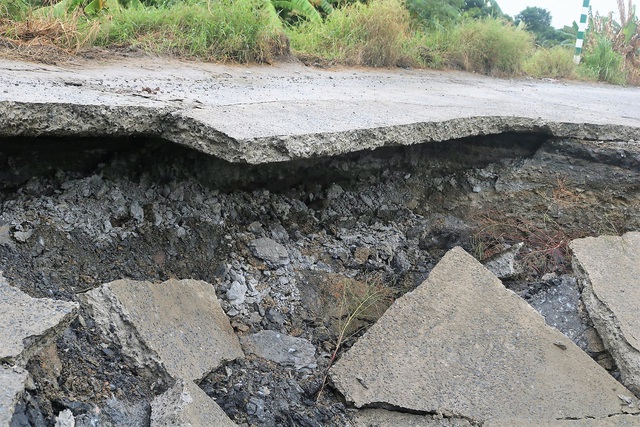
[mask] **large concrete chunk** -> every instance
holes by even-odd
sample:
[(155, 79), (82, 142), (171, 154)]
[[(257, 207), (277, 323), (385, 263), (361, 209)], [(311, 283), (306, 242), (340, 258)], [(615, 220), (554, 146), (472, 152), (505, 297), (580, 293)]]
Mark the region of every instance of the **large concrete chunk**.
[(583, 286), (582, 297), (586, 308), (607, 349), (615, 360), (620, 370), (623, 383), (638, 395), (640, 394), (640, 232), (632, 232), (621, 236), (600, 236), (574, 240), (570, 246), (573, 251), (573, 266)]
[(14, 367), (5, 368), (0, 365), (0, 426), (9, 426), (15, 410), (15, 408), (24, 390), (26, 380), (28, 375), (26, 371), (20, 368)]
[(445, 255), (421, 286), (397, 300), (383, 316), (337, 363), (330, 372), (331, 379), (347, 400), (359, 407), (367, 405), (383, 405), (407, 410), (456, 416), (479, 422), (502, 418), (559, 419), (603, 418), (622, 412), (628, 405), (619, 396), (629, 399), (632, 405), (636, 404), (631, 393), (616, 381), (560, 332), (545, 325), (544, 319), (523, 300), (505, 288), (497, 278), (461, 248), (454, 248)]
[(241, 343), (244, 350), (247, 354), (251, 353), (280, 364), (284, 366), (293, 366), (296, 370), (309, 369), (313, 369), (317, 367), (315, 356), (315, 348), (308, 340), (279, 333), (275, 331), (265, 330), (242, 338)]
[(32, 356), (52, 341), (77, 316), (78, 304), (73, 302), (67, 302), (45, 298), (41, 299), (35, 299), (8, 284), (0, 273), (0, 362), (24, 366)]
[(238, 427), (208, 395), (191, 381), (178, 380), (174, 386), (162, 395), (156, 398), (151, 405), (151, 427), (168, 427), (172, 426), (191, 427)]
[(161, 364), (172, 377), (198, 381), (225, 361), (232, 360), (243, 356), (239, 342), (218, 302), (212, 285), (205, 282), (192, 280), (171, 280), (158, 284), (126, 280), (118, 280), (86, 293), (86, 300), (90, 307), (96, 323), (107, 336), (115, 334), (113, 338), (122, 346), (123, 352), (142, 366), (153, 367), (155, 363)]

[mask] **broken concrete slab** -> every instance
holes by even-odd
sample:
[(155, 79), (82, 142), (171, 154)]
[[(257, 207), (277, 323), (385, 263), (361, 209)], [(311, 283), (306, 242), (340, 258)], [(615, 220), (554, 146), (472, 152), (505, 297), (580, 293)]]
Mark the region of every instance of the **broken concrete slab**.
[(168, 427), (172, 426), (193, 427), (206, 427), (210, 426), (221, 427), (238, 427), (207, 394), (191, 381), (187, 380), (177, 380), (174, 386), (163, 394), (155, 398), (151, 405), (151, 427)]
[(570, 245), (573, 252), (573, 267), (583, 287), (582, 298), (586, 308), (605, 346), (609, 351), (619, 367), (623, 383), (637, 395), (640, 395), (640, 315), (640, 241), (640, 232), (629, 232), (620, 237), (612, 236), (589, 237), (572, 241)]
[(365, 409), (357, 412), (353, 420), (353, 427), (471, 427), (472, 425), (469, 421), (457, 418), (447, 418), (430, 415), (419, 415), (379, 409)]
[(285, 366), (292, 366), (297, 370), (306, 369), (315, 369), (317, 365), (315, 354), (316, 349), (308, 340), (283, 334), (270, 330), (265, 330), (241, 338), (242, 349), (247, 353), (253, 354), (275, 362)]
[(631, 391), (627, 390), (561, 333), (545, 324), (543, 318), (521, 298), (505, 288), (497, 278), (461, 248), (454, 248), (446, 254), (431, 272), (428, 279), (414, 291), (398, 299), (382, 317), (331, 369), (330, 378), (346, 399), (357, 407), (383, 405), (421, 413), (436, 413), (464, 418), (475, 422), (514, 417), (555, 420), (569, 418), (580, 419), (588, 417), (601, 418), (620, 413), (628, 405), (620, 400), (619, 395), (632, 396)]
[(28, 375), (27, 371), (18, 367), (4, 367), (0, 365), (0, 426), (10, 426), (16, 406), (24, 390)]
[[(405, 145), (508, 132), (533, 132), (553, 136), (595, 140), (640, 141), (640, 113), (636, 107), (639, 89), (588, 85), (493, 79), (472, 74), (418, 70), (321, 70), (289, 64), (269, 67), (233, 67), (210, 64), (183, 64), (165, 59), (156, 61), (137, 58), (132, 62), (122, 62), (106, 66), (50, 67), (46, 70), (27, 63), (0, 61), (0, 136), (149, 136), (164, 139), (233, 162), (257, 164), (340, 154), (392, 145)], [(141, 91), (141, 80), (161, 89), (152, 95)], [(83, 86), (65, 85), (68, 80), (81, 80)], [(548, 108), (548, 99), (554, 99), (554, 108)], [(322, 120), (318, 120), (317, 111), (323, 111)]]
[(97, 325), (105, 336), (109, 336), (121, 346), (124, 354), (132, 358), (137, 365), (154, 369), (159, 365), (163, 366), (171, 377), (192, 380), (199, 380), (223, 363), (243, 356), (239, 341), (217, 299), (212, 285), (202, 281), (173, 279), (162, 283), (155, 283), (126, 280), (120, 280), (108, 283), (85, 294), (84, 298)]
[(517, 419), (511, 419), (495, 421), (491, 421), (483, 425), (483, 427), (640, 427), (640, 416), (634, 415), (614, 415), (606, 418), (594, 419), (566, 420), (556, 420), (552, 421)]
[(9, 285), (0, 272), (0, 326), (0, 362), (24, 366), (33, 355), (53, 341), (68, 325), (77, 315), (79, 305), (74, 302), (68, 302), (44, 298), (38, 299), (34, 298)]

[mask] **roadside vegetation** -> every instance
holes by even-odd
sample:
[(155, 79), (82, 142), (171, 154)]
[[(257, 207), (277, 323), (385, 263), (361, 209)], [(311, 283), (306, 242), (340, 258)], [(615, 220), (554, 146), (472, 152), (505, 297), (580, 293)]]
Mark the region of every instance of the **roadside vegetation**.
[(268, 63), (287, 55), (293, 55), (308, 64), (386, 67), (419, 67), (460, 69), (496, 76), (530, 76), (538, 78), (578, 78), (605, 81), (616, 84), (640, 84), (640, 24), (631, 0), (619, 0), (618, 16), (591, 16), (581, 63), (577, 68), (573, 61), (577, 24), (558, 29), (551, 27), (551, 15), (544, 9), (529, 6), (514, 18), (504, 15), (496, 0), (67, 0), (0, 0), (0, 50), (3, 55), (55, 61), (62, 54), (74, 54), (95, 47), (107, 47), (111, 49), (137, 49), (153, 53), (221, 62)]

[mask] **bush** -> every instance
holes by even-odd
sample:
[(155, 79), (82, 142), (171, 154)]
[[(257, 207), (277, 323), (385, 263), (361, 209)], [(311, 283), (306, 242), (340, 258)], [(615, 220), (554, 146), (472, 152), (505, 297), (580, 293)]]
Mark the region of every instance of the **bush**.
[(137, 46), (156, 53), (171, 53), (179, 55), (195, 56), (209, 60), (224, 62), (234, 61), (243, 63), (252, 62), (269, 62), (274, 55), (284, 52), (288, 46), (280, 24), (265, 7), (262, 0), (218, 0), (208, 3), (192, 1), (188, 2), (178, 2), (166, 7), (136, 7), (117, 9), (101, 20), (102, 26), (95, 43), (104, 45), (121, 44)]
[(309, 56), (349, 65), (364, 65), (377, 67), (398, 65), (399, 62), (408, 61), (410, 57), (406, 53), (410, 30), (408, 12), (399, 0), (372, 0), (369, 4), (355, 3), (336, 10), (328, 16), (325, 22), (306, 22), (296, 27), (290, 27), (287, 32), (293, 51), (303, 56)]
[(596, 34), (594, 42), (588, 45), (584, 53), (581, 65), (579, 69), (582, 75), (594, 79), (614, 84), (626, 84), (626, 74), (624, 70), (624, 57), (613, 50), (612, 42), (604, 36)]
[(452, 63), (466, 70), (492, 75), (514, 75), (521, 72), (525, 60), (533, 50), (533, 37), (530, 33), (517, 28), (501, 19), (490, 18), (479, 20), (471, 20), (463, 22), (452, 30), (452, 44), (448, 55)]
[(541, 78), (546, 77), (553, 78), (570, 77), (575, 72), (575, 65), (573, 61), (573, 49), (557, 46), (550, 49), (538, 48), (530, 58), (525, 61), (524, 66), (524, 71), (531, 76)]

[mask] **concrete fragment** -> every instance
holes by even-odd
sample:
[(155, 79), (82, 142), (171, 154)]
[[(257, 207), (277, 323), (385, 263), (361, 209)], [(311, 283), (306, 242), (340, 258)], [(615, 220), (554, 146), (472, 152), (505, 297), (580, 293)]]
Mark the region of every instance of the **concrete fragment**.
[(638, 395), (640, 395), (640, 315), (640, 241), (640, 232), (631, 232), (621, 236), (601, 236), (597, 238), (592, 237), (574, 240), (570, 246), (573, 252), (573, 266), (583, 287), (582, 299), (589, 314), (604, 343), (619, 367), (623, 383)]
[(436, 413), (464, 418), (475, 422), (514, 417), (551, 420), (589, 417), (600, 418), (623, 412), (623, 405), (618, 395), (631, 396), (629, 392), (568, 339), (556, 330), (545, 325), (543, 318), (523, 300), (503, 286), (497, 278), (461, 248), (454, 248), (445, 255), (421, 286), (397, 300), (383, 316), (331, 369), (330, 376), (335, 385), (348, 401), (359, 407), (367, 405), (385, 405), (423, 413)]
[(227, 297), (230, 303), (234, 305), (241, 305), (245, 301), (248, 288), (245, 284), (238, 281), (233, 281), (227, 293)]
[(26, 370), (16, 367), (2, 367), (0, 364), (0, 426), (9, 426), (17, 404), (24, 390), (28, 375)]
[(224, 361), (233, 360), (243, 355), (238, 340), (217, 300), (212, 285), (201, 281), (173, 279), (159, 284), (126, 280), (120, 280), (108, 283), (85, 294), (85, 299), (90, 308), (97, 325), (105, 336), (110, 336), (137, 365), (154, 369), (159, 363), (174, 378), (198, 380), (219, 366)]
[(8, 284), (0, 272), (0, 362), (24, 366), (33, 355), (53, 341), (58, 334), (62, 332), (77, 315), (78, 303), (68, 302), (45, 298), (39, 299), (33, 298)]
[(315, 347), (308, 341), (304, 339), (295, 337), (269, 330), (265, 330), (248, 336), (242, 337), (241, 342), (244, 351), (275, 362), (285, 366), (293, 366), (297, 371), (305, 368), (312, 369), (317, 367), (315, 356)]
[(153, 401), (151, 405), (151, 427), (168, 427), (172, 426), (191, 427), (238, 427), (207, 394), (191, 381), (178, 380), (174, 386)]
[(521, 242), (512, 246), (506, 250), (491, 257), (484, 261), (483, 260), (483, 265), (496, 276), (501, 279), (510, 279), (518, 275), (520, 271), (516, 264), (516, 257), (524, 244)]
[(249, 246), (254, 256), (264, 261), (268, 266), (276, 268), (289, 264), (290, 260), (287, 250), (283, 245), (269, 238), (260, 238), (249, 242)]
[(358, 411), (354, 418), (354, 427), (471, 427), (472, 425), (469, 421), (457, 418), (448, 418), (438, 417), (431, 415), (418, 415), (379, 409), (366, 409)]

